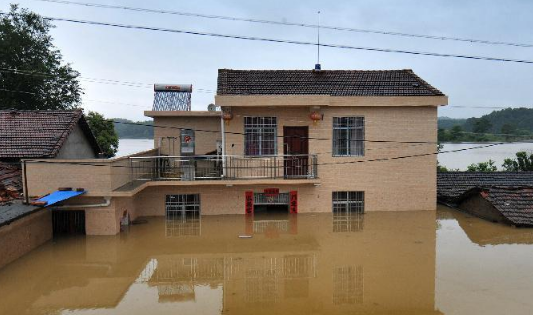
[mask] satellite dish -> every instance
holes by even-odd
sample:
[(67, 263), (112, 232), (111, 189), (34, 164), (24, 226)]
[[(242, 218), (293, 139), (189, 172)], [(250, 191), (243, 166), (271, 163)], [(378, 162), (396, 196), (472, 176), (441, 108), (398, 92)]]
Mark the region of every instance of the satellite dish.
[(216, 105), (212, 104), (209, 104), (208, 107), (208, 111), (216, 111), (217, 109)]

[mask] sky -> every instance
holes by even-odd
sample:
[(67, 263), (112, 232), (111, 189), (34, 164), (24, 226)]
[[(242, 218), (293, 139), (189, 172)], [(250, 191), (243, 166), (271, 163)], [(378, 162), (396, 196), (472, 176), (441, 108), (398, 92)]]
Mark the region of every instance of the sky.
[[(316, 47), (191, 35), (78, 24), (56, 21), (52, 33), (55, 45), (61, 50), (64, 60), (81, 73), (81, 77), (143, 83), (132, 86), (91, 82), (87, 78), (81, 81), (84, 91), (82, 108), (103, 113), (106, 117), (145, 120), (143, 110), (150, 110), (153, 100), (153, 83), (193, 84), (192, 110), (206, 110), (208, 104), (213, 103), (216, 90), (217, 70), (221, 68), (242, 69), (313, 69), (317, 58)], [(511, 0), (425, 0), (291, 1), (285, 0), (253, 1), (249, 0), (205, 1), (124, 1), (85, 0), (91, 3), (96, 3), (255, 19), (316, 24), (319, 10), (322, 25), (429, 35), (478, 39), (533, 44), (533, 0)], [(322, 47), (320, 55), (321, 69), (413, 69), (418, 75), (449, 96), (449, 106), (439, 108), (439, 115), (457, 118), (479, 116), (491, 112), (496, 107), (533, 107), (533, 64), (461, 59), (330, 48)], [(35, 0), (8, 1), (0, 0), (0, 11), (7, 12), (10, 3), (16, 3), (44, 16), (138, 25), (194, 31), (315, 42), (317, 36), (316, 29), (141, 12), (52, 3)], [(321, 43), (518, 59), (533, 60), (533, 48), (417, 38), (321, 29)]]

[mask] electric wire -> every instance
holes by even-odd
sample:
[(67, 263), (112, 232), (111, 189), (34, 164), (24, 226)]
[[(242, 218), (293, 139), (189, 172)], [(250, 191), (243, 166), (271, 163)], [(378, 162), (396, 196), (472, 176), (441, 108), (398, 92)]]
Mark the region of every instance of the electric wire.
[[(127, 29), (132, 29), (173, 33), (222, 38), (226, 38), (243, 40), (261, 42), (288, 44), (303, 46), (314, 46), (318, 45), (317, 43), (305, 41), (282, 39), (267, 38), (241, 35), (234, 35), (196, 31), (175, 29), (127, 24), (104, 22), (44, 16), (41, 18), (49, 20), (89, 25), (104, 26)], [(471, 60), (477, 60), (503, 62), (526, 64), (533, 64), (533, 60), (504, 58), (500, 57), (482, 56), (469, 55), (446, 53), (442, 53), (408, 50), (385, 48), (372, 47), (354, 46), (338, 44), (319, 43), (321, 47), (340, 49), (392, 53), (437, 57), (448, 58), (455, 58)], [(0, 12), (0, 14), (7, 14)]]
[(113, 5), (93, 3), (58, 0), (34, 0), (36, 1), (72, 5), (110, 9), (118, 9), (139, 12), (166, 14), (200, 18), (224, 20), (276, 25), (301, 27), (308, 28), (318, 28), (339, 31), (366, 33), (385, 35), (406, 37), (427, 39), (443, 41), (453, 41), (491, 45), (498, 45), (528, 48), (533, 47), (533, 44), (525, 43), (498, 41), (470, 38), (420, 34), (415, 34), (392, 31), (354, 28), (347, 27), (310, 24), (298, 22), (288, 22), (259, 19), (244, 18), (228, 16), (214, 15), (188, 12), (145, 8)]

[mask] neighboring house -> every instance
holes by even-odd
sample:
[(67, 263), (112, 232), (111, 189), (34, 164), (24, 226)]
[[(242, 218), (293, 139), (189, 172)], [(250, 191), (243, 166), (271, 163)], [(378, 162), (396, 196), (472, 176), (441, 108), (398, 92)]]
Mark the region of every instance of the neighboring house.
[[(77, 198), (79, 203), (110, 198), (109, 206), (86, 209), (87, 234), (118, 234), (120, 218), (126, 213), (132, 218), (153, 215), (172, 217), (176, 215), (185, 218), (202, 214), (239, 214), (321, 212), (346, 213), (376, 211), (411, 211), (436, 209), (436, 177), (437, 107), (447, 104), (448, 97), (409, 70), (363, 71), (353, 70), (238, 70), (220, 69), (218, 76), (218, 87), (214, 105), (207, 111), (190, 111), (190, 88), (183, 86), (156, 86), (153, 110), (144, 113), (154, 119), (154, 141), (156, 150), (132, 156), (109, 160), (90, 167), (84, 159), (79, 161), (81, 165), (66, 165), (59, 163), (32, 163), (27, 170), (29, 195), (42, 195), (60, 187), (84, 187), (87, 193)], [(61, 171), (67, 171), (69, 176), (58, 176)], [(189, 100), (188, 107), (183, 101)]]
[(468, 213), (492, 222), (502, 223), (519, 227), (533, 226), (533, 172), (446, 172), (438, 174), (438, 201), (442, 203), (459, 209)]
[(56, 110), (50, 111), (28, 110), (0, 110), (0, 161), (20, 161), (21, 159), (42, 158), (73, 159), (97, 158), (101, 151), (84, 117), (82, 110)]
[(74, 159), (97, 158), (101, 151), (85, 119), (81, 110), (59, 111), (13, 110), (0, 110), (0, 199), (7, 201), (11, 197), (18, 196), (22, 193), (21, 174), (21, 160), (37, 158)]

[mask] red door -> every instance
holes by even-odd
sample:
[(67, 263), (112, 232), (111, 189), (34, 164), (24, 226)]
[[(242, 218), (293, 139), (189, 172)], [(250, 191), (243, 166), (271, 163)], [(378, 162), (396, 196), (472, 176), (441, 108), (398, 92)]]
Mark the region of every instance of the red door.
[(285, 154), (284, 163), (284, 176), (287, 178), (300, 178), (307, 177), (309, 168), (308, 151), (308, 127), (290, 127), (284, 126), (284, 156)]

